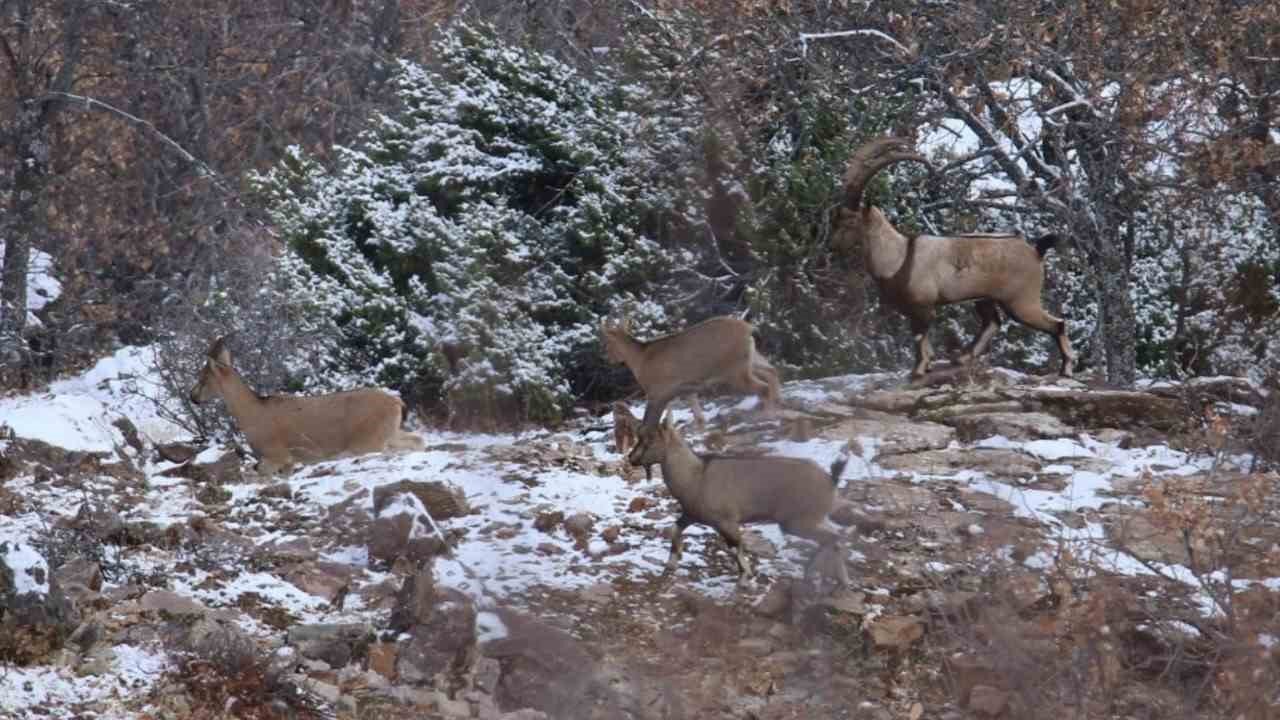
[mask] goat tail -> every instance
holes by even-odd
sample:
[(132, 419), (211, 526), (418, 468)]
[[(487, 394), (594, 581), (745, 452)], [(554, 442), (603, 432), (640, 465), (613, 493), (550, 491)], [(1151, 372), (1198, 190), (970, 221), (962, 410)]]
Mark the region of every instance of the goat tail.
[(840, 478), (848, 462), (848, 457), (840, 457), (832, 462), (830, 469), (830, 475), (833, 485), (833, 486), (839, 487)]
[(1046, 256), (1047, 252), (1055, 246), (1059, 240), (1057, 233), (1048, 233), (1037, 238), (1032, 241), (1041, 260)]

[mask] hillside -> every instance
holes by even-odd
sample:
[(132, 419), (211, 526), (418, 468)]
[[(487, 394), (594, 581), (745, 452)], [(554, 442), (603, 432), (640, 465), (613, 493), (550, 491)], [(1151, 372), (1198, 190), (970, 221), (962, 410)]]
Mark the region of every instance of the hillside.
[[(0, 715), (17, 718), (360, 717), (738, 718), (1020, 717), (1056, 706), (1090, 717), (1145, 717), (1243, 707), (1239, 672), (1274, 681), (1280, 667), (1273, 618), (1280, 601), (1280, 520), (1275, 475), (1250, 475), (1251, 459), (1225, 440), (1265, 402), (1262, 391), (1228, 378), (1121, 393), (994, 370), (935, 387), (909, 388), (901, 374), (846, 376), (784, 384), (784, 411), (765, 418), (749, 400), (709, 405), (709, 433), (692, 435), (683, 404), (675, 416), (704, 449), (810, 457), (824, 464), (843, 453), (850, 457), (834, 518), (848, 538), (852, 589), (805, 588), (798, 578), (812, 546), (764, 525), (749, 534), (759, 576), (738, 587), (731, 556), (707, 528), (690, 527), (683, 563), (672, 579), (660, 576), (676, 511), (660, 479), (621, 464), (609, 417), (580, 416), (560, 430), (489, 436), (420, 430), (428, 449), (398, 456), (367, 456), (306, 467), (289, 477), (265, 482), (231, 448), (190, 445), (147, 404), (143, 350), (126, 348), (80, 377), (0, 402), (0, 616), (23, 661), (0, 672)], [(1249, 712), (1275, 710), (1274, 683), (1256, 682)]]

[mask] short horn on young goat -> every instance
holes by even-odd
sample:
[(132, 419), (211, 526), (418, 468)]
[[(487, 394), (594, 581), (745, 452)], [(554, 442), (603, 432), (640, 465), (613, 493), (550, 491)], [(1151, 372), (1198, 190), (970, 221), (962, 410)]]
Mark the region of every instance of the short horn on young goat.
[[(692, 393), (700, 388), (725, 384), (741, 392), (759, 395), (765, 409), (778, 403), (780, 382), (778, 371), (756, 350), (751, 324), (728, 315), (709, 319), (676, 333), (644, 341), (638, 340), (631, 334), (629, 321), (614, 325), (602, 320), (601, 329), (607, 357), (613, 362), (625, 364), (632, 372), (645, 393), (647, 403), (642, 425), (649, 427), (656, 426), (668, 404), (678, 395)], [(697, 416), (702, 416), (695, 395), (692, 401)]]
[(742, 579), (751, 576), (751, 565), (742, 544), (742, 523), (777, 523), (784, 533), (816, 541), (820, 547), (806, 567), (805, 578), (810, 581), (824, 552), (834, 552), (837, 583), (846, 587), (849, 583), (841, 537), (826, 521), (835, 501), (835, 490), (846, 461), (840, 458), (825, 471), (812, 460), (769, 456), (698, 456), (689, 448), (668, 417), (657, 427), (641, 427), (638, 443), (628, 456), (633, 465), (661, 464), (664, 483), (681, 508), (673, 533), (667, 572), (675, 571), (682, 553), (684, 529), (695, 522), (713, 527), (733, 550)]
[(911, 376), (918, 379), (927, 372), (932, 353), (928, 333), (938, 306), (972, 300), (982, 328), (958, 360), (967, 365), (986, 351), (1001, 322), (1001, 310), (1018, 322), (1055, 337), (1062, 360), (1061, 375), (1071, 377), (1074, 359), (1064, 321), (1044, 311), (1040, 297), (1044, 282), (1044, 256), (1058, 239), (1051, 234), (1030, 242), (1016, 234), (979, 234), (944, 236), (924, 235), (908, 238), (894, 228), (879, 208), (864, 203), (864, 186), (877, 172), (896, 163), (907, 161), (928, 163), (905, 138), (887, 137), (867, 142), (851, 155), (844, 179), (847, 206), (842, 210), (841, 231), (863, 246), (867, 269), (879, 287), (883, 300), (908, 318), (916, 345), (916, 361)]
[(307, 463), (353, 455), (391, 450), (417, 450), (425, 447), (422, 438), (400, 429), (405, 407), (399, 398), (377, 389), (362, 389), (316, 396), (258, 396), (232, 368), (232, 359), (223, 339), (217, 339), (209, 350), (206, 361), (188, 397), (197, 404), (220, 396), (259, 459), (258, 470), (266, 476), (297, 463)]

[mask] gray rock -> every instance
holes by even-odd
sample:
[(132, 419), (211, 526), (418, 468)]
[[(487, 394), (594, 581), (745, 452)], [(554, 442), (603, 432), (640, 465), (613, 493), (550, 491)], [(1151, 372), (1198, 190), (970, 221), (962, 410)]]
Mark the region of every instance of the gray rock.
[(404, 492), (393, 496), (385, 501), (369, 531), (368, 545), (369, 557), (389, 564), (402, 556), (416, 563), (425, 562), (447, 550), (444, 543), (432, 530), (421, 502), (413, 493)]
[(955, 428), (958, 439), (965, 442), (971, 442), (984, 438), (998, 435), (1017, 440), (1068, 437), (1076, 435), (1075, 430), (1055, 416), (1047, 413), (1033, 412), (984, 412), (980, 413), (957, 415), (944, 420)]
[(82, 558), (75, 558), (65, 563), (53, 571), (53, 575), (64, 587), (71, 583), (77, 583), (96, 592), (102, 589), (103, 579), (100, 565), (95, 561)]
[(439, 674), (444, 673), (454, 677), (459, 677), (469, 672), (476, 656), (476, 610), (470, 598), (451, 588), (434, 591), (435, 602), (425, 620), (416, 623), (409, 630), (411, 640), (402, 646), (396, 661), (397, 676), (406, 683), (429, 684)]
[(73, 605), (50, 572), (44, 557), (31, 545), (17, 538), (0, 536), (0, 658), (21, 665), (37, 662), (60, 649), (65, 639), (79, 623), (79, 617)]
[(224, 671), (233, 673), (244, 670), (257, 660), (256, 644), (236, 623), (208, 617), (201, 617), (189, 626), (181, 642), (184, 648), (198, 657), (214, 664)]
[(405, 492), (414, 495), (435, 520), (464, 516), (472, 512), (461, 490), (445, 482), (402, 480), (375, 488), (373, 492), (374, 515), (380, 515), (383, 509), (399, 495)]
[(325, 623), (292, 626), (288, 632), (288, 644), (296, 649), (298, 653), (302, 657), (325, 662), (332, 668), (342, 668), (354, 659), (362, 658), (375, 637), (372, 628), (366, 624), (356, 623), (335, 624)]

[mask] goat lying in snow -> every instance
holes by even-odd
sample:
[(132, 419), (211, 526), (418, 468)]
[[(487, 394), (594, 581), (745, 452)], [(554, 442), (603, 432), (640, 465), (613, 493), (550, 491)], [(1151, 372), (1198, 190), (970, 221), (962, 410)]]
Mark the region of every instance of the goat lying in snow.
[(231, 367), (231, 356), (222, 339), (218, 339), (209, 350), (207, 359), (189, 396), (192, 402), (198, 404), (216, 396), (221, 397), (259, 459), (258, 471), (268, 476), (297, 462), (312, 462), (352, 455), (390, 450), (419, 450), (425, 446), (422, 438), (401, 430), (404, 406), (399, 398), (377, 389), (362, 389), (316, 396), (258, 396)]
[(1039, 300), (1044, 281), (1043, 257), (1058, 239), (1050, 234), (1029, 243), (1017, 234), (983, 234), (944, 236), (922, 235), (907, 239), (888, 222), (879, 208), (864, 204), (864, 186), (879, 170), (902, 161), (928, 162), (905, 139), (891, 137), (874, 140), (857, 149), (849, 160), (845, 176), (846, 208), (842, 210), (842, 230), (863, 244), (867, 269), (878, 285), (883, 299), (908, 317), (916, 344), (916, 361), (911, 377), (920, 378), (927, 372), (932, 352), (927, 332), (939, 305), (977, 299), (975, 310), (983, 326), (958, 361), (966, 365), (985, 352), (1000, 323), (1000, 308), (1018, 322), (1055, 337), (1062, 359), (1061, 375), (1071, 377), (1074, 359), (1064, 321), (1045, 312)]
[(827, 472), (809, 459), (762, 456), (750, 457), (712, 456), (700, 457), (692, 451), (672, 424), (669, 415), (658, 427), (641, 427), (638, 442), (629, 455), (630, 462), (637, 465), (661, 464), (664, 482), (681, 507), (681, 514), (676, 521), (666, 573), (675, 571), (682, 553), (684, 529), (695, 522), (713, 527), (735, 551), (741, 580), (752, 576), (751, 566), (742, 544), (741, 523), (776, 522), (785, 533), (814, 540), (820, 547), (806, 567), (805, 579), (810, 580), (824, 551), (835, 551), (837, 580), (842, 587), (850, 584), (840, 536), (826, 521), (835, 499), (835, 489), (847, 460), (836, 460)]
[[(725, 384), (745, 393), (758, 394), (765, 409), (776, 405), (780, 394), (779, 372), (756, 350), (751, 324), (729, 315), (711, 318), (672, 334), (644, 341), (633, 338), (629, 319), (615, 326), (602, 321), (601, 328), (607, 357), (613, 362), (627, 364), (646, 394), (646, 404), (643, 426), (655, 427), (666, 407), (675, 397), (712, 385)], [(691, 400), (698, 423), (702, 424), (701, 409), (695, 394)]]

